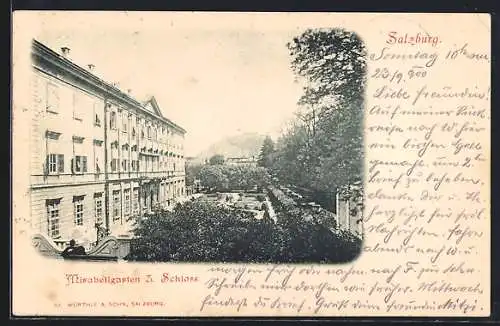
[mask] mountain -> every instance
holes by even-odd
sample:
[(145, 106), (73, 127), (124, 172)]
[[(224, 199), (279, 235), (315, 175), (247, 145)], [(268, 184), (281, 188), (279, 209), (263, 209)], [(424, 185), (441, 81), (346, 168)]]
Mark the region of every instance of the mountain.
[(196, 161), (202, 162), (207, 159), (216, 154), (222, 154), (225, 158), (232, 157), (247, 157), (258, 156), (264, 140), (266, 136), (256, 133), (246, 133), (227, 137), (213, 144), (203, 151), (198, 154), (195, 158)]

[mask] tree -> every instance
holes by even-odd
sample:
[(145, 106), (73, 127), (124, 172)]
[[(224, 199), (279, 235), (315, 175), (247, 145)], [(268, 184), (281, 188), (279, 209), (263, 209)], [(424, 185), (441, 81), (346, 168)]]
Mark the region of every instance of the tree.
[(204, 165), (200, 164), (186, 164), (186, 185), (189, 186), (193, 185), (195, 180), (199, 178), (200, 172)]
[(341, 187), (358, 181), (362, 179), (364, 90), (366, 81), (366, 49), (361, 39), (354, 33), (340, 29), (318, 29), (308, 30), (288, 44), (292, 60), (292, 68), (298, 77), (303, 78), (306, 82), (304, 93), (298, 103), (307, 110), (313, 121), (313, 140), (311, 153), (316, 159), (315, 183), (321, 188)]
[(292, 59), (291, 67), (297, 78), (304, 82), (304, 92), (298, 102), (300, 108), (296, 115), (296, 121), (278, 140), (273, 159), (272, 169), (281, 179), (306, 188), (324, 192), (332, 192), (338, 189), (363, 189), (349, 186), (355, 184), (360, 184), (363, 176), (363, 133), (364, 91), (366, 80), (366, 49), (361, 39), (354, 33), (340, 29), (310, 29), (295, 38), (287, 45)]
[(274, 143), (272, 139), (268, 136), (266, 136), (265, 140), (264, 138), (263, 144), (261, 148), (258, 160), (258, 164), (259, 166), (269, 168), (271, 165), (272, 155), (274, 151)]
[(259, 220), (255, 218), (252, 213), (207, 202), (194, 200), (177, 205), (173, 211), (159, 210), (138, 220), (134, 232), (135, 236), (131, 243), (131, 250), (127, 258), (129, 261), (196, 262), (248, 262), (252, 263), (321, 262), (329, 263), (351, 261), (360, 253), (361, 243), (359, 239), (345, 232), (334, 233), (327, 227), (312, 221), (303, 221), (301, 211), (280, 212), (279, 222), (275, 223), (268, 217)]
[(136, 237), (131, 244), (131, 251), (127, 260), (136, 261), (174, 261), (229, 262), (259, 262), (274, 261), (281, 250), (280, 243), (275, 241), (280, 232), (277, 228), (255, 219), (252, 214), (239, 210), (221, 207), (210, 203), (199, 201), (193, 201), (176, 205), (173, 212), (167, 211), (159, 211), (140, 221), (134, 232)]
[(227, 166), (219, 165), (204, 165), (199, 172), (199, 177), (201, 184), (205, 187), (212, 188), (216, 190), (222, 190), (227, 188), (229, 181), (224, 169)]
[(211, 156), (209, 160), (209, 164), (212, 165), (220, 165), (224, 164), (225, 160), (224, 156), (220, 154), (216, 154), (212, 156)]
[(260, 188), (264, 187), (267, 183), (268, 176), (266, 170), (261, 167), (223, 165), (205, 165), (200, 170), (199, 175), (202, 185), (220, 191), (245, 190), (249, 190), (255, 187)]

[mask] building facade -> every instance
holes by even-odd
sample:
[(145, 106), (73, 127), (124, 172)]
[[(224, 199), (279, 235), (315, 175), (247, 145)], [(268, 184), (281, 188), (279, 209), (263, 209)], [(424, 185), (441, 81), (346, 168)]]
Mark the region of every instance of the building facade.
[(253, 157), (228, 157), (225, 161), (226, 164), (230, 165), (245, 166), (255, 167), (259, 164), (257, 158)]
[(130, 227), (134, 218), (150, 211), (155, 207), (171, 207), (177, 200), (185, 196), (185, 170), (183, 141), (186, 130), (163, 116), (155, 97), (140, 101), (94, 74), (92, 64), (85, 69), (72, 62), (68, 56), (69, 48), (63, 48), (59, 54), (35, 40), (32, 47), (32, 73), (31, 84), (32, 96), (30, 142), (30, 175), (31, 223), (35, 232), (45, 235), (61, 247), (71, 239), (90, 246), (101, 236), (108, 234), (119, 236), (130, 235)]

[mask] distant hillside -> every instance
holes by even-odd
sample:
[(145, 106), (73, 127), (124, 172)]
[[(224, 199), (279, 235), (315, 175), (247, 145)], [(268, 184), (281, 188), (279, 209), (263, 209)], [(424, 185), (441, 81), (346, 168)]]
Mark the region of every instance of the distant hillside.
[(198, 154), (195, 159), (198, 161), (203, 161), (216, 154), (222, 154), (225, 158), (232, 157), (245, 157), (258, 156), (263, 142), (266, 136), (255, 133), (247, 133), (243, 134), (227, 137), (213, 144), (205, 150)]

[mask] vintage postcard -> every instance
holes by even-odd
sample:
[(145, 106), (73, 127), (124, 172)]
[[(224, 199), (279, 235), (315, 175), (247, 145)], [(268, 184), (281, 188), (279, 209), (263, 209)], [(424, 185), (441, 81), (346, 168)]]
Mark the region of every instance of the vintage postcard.
[(254, 316), (490, 316), (490, 17), (486, 14), (128, 12), (17, 11), (13, 17), (12, 196), (12, 311), (15, 316), (149, 316), (153, 317)]

